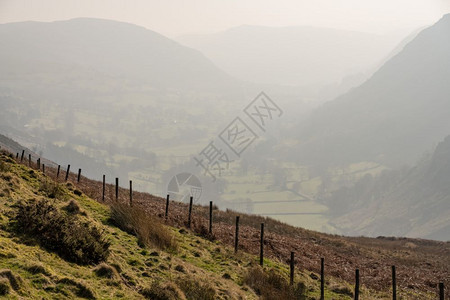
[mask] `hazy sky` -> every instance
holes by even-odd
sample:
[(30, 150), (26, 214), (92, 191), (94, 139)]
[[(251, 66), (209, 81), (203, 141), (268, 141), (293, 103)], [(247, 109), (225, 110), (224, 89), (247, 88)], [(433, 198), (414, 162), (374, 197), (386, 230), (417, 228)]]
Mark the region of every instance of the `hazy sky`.
[(450, 12), (450, 0), (277, 0), (137, 0), (43, 0), (39, 1), (11, 0), (0, 0), (0, 23), (30, 20), (45, 21), (61, 20), (79, 17), (93, 17), (111, 19), (129, 22), (143, 26), (171, 37), (186, 33), (207, 32), (213, 32), (244, 24), (276, 26), (307, 25), (383, 33), (393, 31), (405, 31), (436, 22), (444, 14)]

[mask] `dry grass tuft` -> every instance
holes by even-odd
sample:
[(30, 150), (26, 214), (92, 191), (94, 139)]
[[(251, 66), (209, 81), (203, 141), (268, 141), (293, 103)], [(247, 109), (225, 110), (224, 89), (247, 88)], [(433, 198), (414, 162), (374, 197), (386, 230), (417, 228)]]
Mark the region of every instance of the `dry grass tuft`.
[(337, 294), (348, 295), (346, 296), (352, 297), (354, 296), (353, 292), (349, 287), (345, 286), (340, 286), (336, 284), (332, 284), (334, 285), (330, 285), (329, 289), (333, 292)]
[(10, 286), (15, 290), (19, 290), (20, 288), (20, 281), (21, 281), (20, 277), (14, 275), (11, 270), (7, 269), (2, 269), (4, 270), (0, 270), (0, 278), (6, 278), (9, 282)]
[(66, 277), (61, 279), (56, 283), (61, 284), (70, 285), (76, 288), (75, 295), (81, 298), (92, 299), (96, 299), (96, 297), (93, 291), (87, 285), (69, 278)]
[(144, 297), (148, 299), (159, 300), (187, 300), (184, 294), (176, 284), (172, 282), (167, 282), (163, 284), (159, 282), (154, 282), (151, 287), (142, 289), (140, 292)]
[(11, 168), (9, 164), (3, 161), (0, 161), (0, 172), (4, 173), (9, 172)]
[(175, 251), (178, 247), (175, 237), (171, 231), (163, 226), (155, 217), (149, 215), (142, 209), (138, 207), (131, 207), (125, 204), (119, 203), (113, 203), (111, 206), (111, 218), (114, 224), (123, 230), (138, 237), (139, 242), (141, 246), (149, 247), (154, 246), (160, 249), (167, 250), (171, 250)]
[(94, 270), (95, 274), (99, 277), (109, 278), (111, 279), (115, 277), (116, 277), (116, 270), (112, 267), (105, 263), (100, 263)]
[(9, 280), (6, 278), (4, 278), (0, 277), (0, 296), (4, 296), (9, 294), (10, 292), (10, 287)]
[(43, 274), (47, 276), (48, 276), (52, 275), (50, 273), (42, 264), (38, 263), (39, 264), (35, 264), (25, 267), (26, 270), (32, 274)]
[(73, 214), (83, 214), (83, 213), (77, 201), (76, 201), (72, 199), (64, 208), (68, 213)]
[(193, 300), (212, 300), (216, 299), (216, 292), (213, 286), (211, 286), (207, 280), (201, 281), (197, 278), (197, 279), (187, 276), (183, 276), (177, 280), (177, 284), (184, 293), (188, 299)]
[(306, 299), (305, 296), (304, 285), (300, 283), (296, 286), (290, 286), (286, 278), (272, 269), (267, 271), (258, 266), (255, 266), (248, 270), (248, 271), (244, 278), (244, 283), (248, 284), (255, 292), (258, 295), (263, 299), (268, 300), (274, 300), (283, 299), (287, 300), (302, 299)]

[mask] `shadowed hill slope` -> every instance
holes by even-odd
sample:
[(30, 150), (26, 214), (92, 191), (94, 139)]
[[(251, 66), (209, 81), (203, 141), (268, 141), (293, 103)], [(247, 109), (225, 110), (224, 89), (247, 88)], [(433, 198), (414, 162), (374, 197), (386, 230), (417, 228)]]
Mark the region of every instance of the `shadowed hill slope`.
[(412, 168), (403, 171), (389, 170), (377, 177), (367, 176), (363, 178), (351, 188), (343, 188), (331, 194), (324, 202), (330, 206), (330, 210), (334, 216), (333, 223), (346, 234), (375, 236), (388, 234), (393, 235), (415, 237), (419, 236), (427, 238), (450, 241), (450, 135), (436, 147), (434, 153)]
[(393, 166), (397, 166), (407, 163), (412, 163), (432, 145), (436, 144), (448, 134), (450, 105), (450, 13), (432, 26), (422, 31), (397, 54), (384, 64), (367, 82), (336, 99), (327, 103), (315, 112), (312, 117), (298, 126), (298, 136), (301, 142), (299, 147), (292, 151), (292, 157), (305, 163), (311, 164), (336, 165), (364, 161), (374, 161)]

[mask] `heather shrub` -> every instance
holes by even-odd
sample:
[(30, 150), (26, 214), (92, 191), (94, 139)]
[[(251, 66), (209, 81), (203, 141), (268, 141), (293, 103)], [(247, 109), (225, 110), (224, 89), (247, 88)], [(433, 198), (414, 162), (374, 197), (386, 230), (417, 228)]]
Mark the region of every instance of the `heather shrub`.
[(109, 248), (110, 244), (106, 239), (102, 232), (96, 227), (86, 222), (82, 222), (77, 215), (68, 215), (44, 198), (43, 200), (34, 200), (26, 202), (20, 202), (17, 206), (17, 212), (12, 221), (13, 229), (18, 233), (26, 235), (35, 239), (45, 248), (58, 254), (65, 259), (80, 264), (91, 264), (106, 260), (109, 254)]

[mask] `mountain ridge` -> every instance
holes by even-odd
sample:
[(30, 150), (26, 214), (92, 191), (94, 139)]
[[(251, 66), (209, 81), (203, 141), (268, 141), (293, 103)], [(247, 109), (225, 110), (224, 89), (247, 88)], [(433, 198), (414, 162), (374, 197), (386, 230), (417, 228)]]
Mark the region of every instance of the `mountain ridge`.
[[(397, 54), (388, 61), (370, 78), (366, 82), (334, 100), (327, 102), (314, 112), (312, 117), (298, 125), (299, 131), (298, 137), (305, 142), (296, 152), (300, 152), (300, 161), (314, 161), (323, 160), (331, 164), (347, 163), (358, 161), (374, 161), (393, 166), (397, 166), (407, 163), (413, 163), (421, 154), (448, 134), (446, 129), (450, 125), (447, 113), (450, 109), (450, 104), (448, 100), (450, 75), (450, 38), (450, 13), (434, 25), (422, 31)], [(334, 149), (328, 156), (325, 149)]]
[(234, 79), (218, 68), (198, 51), (184, 46), (158, 33), (134, 24), (103, 19), (87, 18), (79, 18), (64, 21), (46, 22), (23, 22), (0, 24), (0, 32), (4, 45), (0, 51), (0, 58), (9, 72), (14, 73), (14, 68), (19, 63), (47, 62), (65, 64), (70, 66), (72, 64), (114, 75), (150, 82), (156, 86), (179, 88), (196, 88), (200, 86), (207, 87), (214, 84), (220, 87), (232, 86), (238, 83)]
[(276, 27), (249, 25), (243, 25), (216, 33), (184, 35), (176, 38), (183, 44), (198, 49), (223, 69), (237, 78), (258, 83), (266, 83), (284, 85), (303, 86), (339, 83), (344, 77), (364, 71), (377, 63), (394, 46), (395, 42), (389, 38), (374, 34), (355, 31), (306, 26), (290, 26)]

